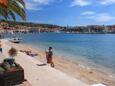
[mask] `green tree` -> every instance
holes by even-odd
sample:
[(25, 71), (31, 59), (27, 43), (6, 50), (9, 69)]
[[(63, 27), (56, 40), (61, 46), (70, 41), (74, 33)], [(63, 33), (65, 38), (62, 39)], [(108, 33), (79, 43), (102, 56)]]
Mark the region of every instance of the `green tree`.
[(25, 6), (25, 4), (23, 0), (0, 0), (0, 18), (2, 18), (6, 20), (14, 19), (12, 20), (16, 21), (16, 16), (18, 15), (23, 19), (21, 20), (26, 20)]

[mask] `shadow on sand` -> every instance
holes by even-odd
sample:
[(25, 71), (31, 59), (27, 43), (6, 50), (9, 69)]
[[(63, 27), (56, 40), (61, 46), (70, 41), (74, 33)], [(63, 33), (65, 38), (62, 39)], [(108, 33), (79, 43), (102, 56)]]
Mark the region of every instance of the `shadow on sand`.
[(37, 64), (37, 66), (46, 66), (48, 64), (43, 64), (45, 63), (41, 64)]

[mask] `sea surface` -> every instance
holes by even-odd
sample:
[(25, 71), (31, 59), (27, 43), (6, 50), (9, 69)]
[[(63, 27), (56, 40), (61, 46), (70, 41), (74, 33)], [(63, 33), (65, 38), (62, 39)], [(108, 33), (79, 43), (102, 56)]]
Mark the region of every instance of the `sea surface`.
[(50, 46), (54, 47), (53, 48), (54, 55), (63, 57), (67, 59), (71, 60), (75, 62), (77, 62), (79, 61), (84, 64), (85, 63), (90, 66), (94, 68), (103, 69), (101, 70), (105, 69), (111, 71), (113, 73), (115, 73), (115, 34), (76, 34), (58, 33), (29, 33), (27, 34), (21, 34), (23, 41), (22, 43), (25, 43), (30, 45), (34, 47), (35, 48), (39, 48), (43, 51), (45, 52), (46, 49)]

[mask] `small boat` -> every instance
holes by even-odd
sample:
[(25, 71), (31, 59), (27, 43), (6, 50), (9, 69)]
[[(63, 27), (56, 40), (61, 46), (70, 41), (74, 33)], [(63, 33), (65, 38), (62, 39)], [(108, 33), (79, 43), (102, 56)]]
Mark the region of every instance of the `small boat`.
[(19, 43), (23, 40), (20, 38), (14, 37), (16, 38), (12, 38), (9, 40), (13, 43)]
[(61, 33), (58, 29), (57, 31), (53, 31), (56, 33)]

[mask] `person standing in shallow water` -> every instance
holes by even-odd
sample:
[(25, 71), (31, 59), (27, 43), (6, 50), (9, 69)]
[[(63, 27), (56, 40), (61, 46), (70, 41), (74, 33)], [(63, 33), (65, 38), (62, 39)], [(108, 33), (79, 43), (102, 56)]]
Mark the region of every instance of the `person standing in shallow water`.
[(0, 41), (0, 64), (3, 60), (2, 55), (2, 48), (1, 39)]
[(47, 63), (52, 65), (50, 66), (53, 67), (54, 67), (54, 64), (52, 58), (53, 60), (53, 56), (52, 47), (49, 47), (48, 52), (46, 52), (46, 55)]
[(1, 39), (0, 42), (0, 52), (2, 55), (2, 48)]

